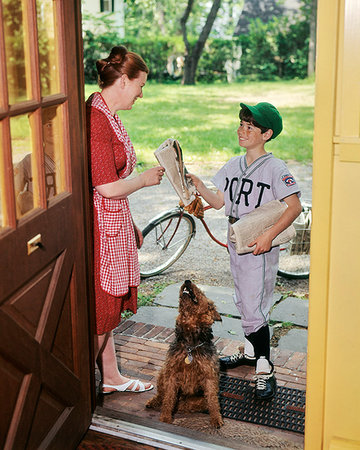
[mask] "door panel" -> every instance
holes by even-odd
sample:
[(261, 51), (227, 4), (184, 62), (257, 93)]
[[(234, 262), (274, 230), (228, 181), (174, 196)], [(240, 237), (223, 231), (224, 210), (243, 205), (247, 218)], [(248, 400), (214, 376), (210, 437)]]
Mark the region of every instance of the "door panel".
[[(31, 0), (22, 2), (0, 1), (0, 76), (7, 82), (0, 86), (0, 137), (1, 141), (0, 180), (1, 205), (0, 214), (0, 384), (0, 448), (11, 449), (74, 448), (87, 429), (91, 418), (91, 370), (90, 366), (88, 261), (87, 171), (84, 131), (84, 113), (80, 0)], [(19, 65), (7, 63), (6, 54), (14, 51), (10, 44), (15, 40), (24, 40), (19, 47), (24, 59)], [(12, 18), (21, 18), (22, 35), (16, 34)], [(61, 30), (66, 22), (66, 34)]]

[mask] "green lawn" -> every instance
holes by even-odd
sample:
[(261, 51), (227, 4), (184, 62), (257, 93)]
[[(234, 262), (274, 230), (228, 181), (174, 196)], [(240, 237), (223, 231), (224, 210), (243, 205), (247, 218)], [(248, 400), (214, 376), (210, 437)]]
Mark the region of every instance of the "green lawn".
[[(136, 150), (139, 163), (147, 166), (156, 163), (153, 152), (167, 138), (177, 138), (183, 150), (185, 162), (196, 162), (211, 165), (211, 162), (224, 163), (232, 156), (242, 151), (238, 145), (236, 132), (239, 122), (238, 115), (240, 102), (254, 104), (260, 101), (267, 101), (274, 104), (283, 116), (284, 129), (279, 137), (267, 144), (267, 150), (272, 152), (276, 156), (285, 160), (310, 161), (312, 157), (314, 86), (313, 80), (293, 80), (277, 82), (258, 82), (185, 86), (177, 84), (158, 84), (148, 82), (144, 89), (144, 98), (138, 100), (131, 111), (120, 111), (119, 114), (128, 132)], [(85, 90), (86, 99), (98, 87), (86, 85)]]

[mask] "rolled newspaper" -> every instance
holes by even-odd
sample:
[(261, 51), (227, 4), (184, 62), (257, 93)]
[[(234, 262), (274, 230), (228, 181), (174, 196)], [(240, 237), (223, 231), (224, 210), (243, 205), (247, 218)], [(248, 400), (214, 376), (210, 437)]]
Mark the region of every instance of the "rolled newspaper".
[[(249, 244), (262, 234), (277, 222), (287, 207), (286, 205), (278, 200), (273, 200), (255, 209), (251, 212), (241, 217), (240, 219), (230, 226), (229, 237), (230, 241), (234, 243), (237, 254), (243, 254), (252, 252), (255, 248), (255, 246), (249, 247)], [(272, 243), (272, 247), (282, 244), (289, 241), (295, 236), (296, 232), (295, 228), (292, 224), (276, 236)]]

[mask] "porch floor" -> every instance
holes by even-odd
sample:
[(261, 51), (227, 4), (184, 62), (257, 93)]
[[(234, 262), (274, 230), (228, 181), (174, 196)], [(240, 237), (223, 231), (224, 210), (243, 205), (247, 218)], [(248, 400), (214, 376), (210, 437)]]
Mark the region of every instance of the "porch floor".
[[(93, 424), (98, 425), (102, 417), (107, 416), (106, 422), (106, 428), (111, 428), (111, 423), (118, 418), (137, 422), (155, 429), (199, 439), (221, 445), (219, 448), (265, 448), (270, 446), (280, 448), (303, 448), (303, 435), (277, 429), (229, 419), (225, 419), (225, 425), (219, 430), (211, 430), (207, 425), (209, 417), (205, 414), (192, 414), (190, 422), (203, 421), (203, 431), (184, 425), (184, 420), (189, 419), (189, 415), (176, 413), (173, 424), (163, 424), (159, 419), (159, 412), (145, 408), (146, 403), (156, 392), (156, 377), (166, 357), (166, 353), (169, 345), (174, 338), (174, 329), (134, 321), (127, 319), (114, 332), (116, 349), (120, 370), (126, 376), (152, 382), (155, 386), (154, 390), (140, 394), (128, 393), (116, 393), (106, 396), (98, 395)], [(306, 382), (306, 353), (280, 349), (273, 347), (271, 357), (275, 365), (277, 382), (279, 386), (305, 390)], [(215, 337), (214, 342), (220, 355), (229, 355), (237, 351), (240, 342), (229, 339)], [(254, 374), (254, 368), (243, 366), (226, 372), (230, 376), (251, 380)], [(238, 427), (241, 436), (226, 435), (226, 428), (233, 430)], [(97, 387), (100, 380), (97, 372)], [(111, 448), (132, 448), (119, 446)], [(224, 436), (227, 440), (224, 447)], [(153, 446), (153, 448), (166, 448)], [(198, 448), (194, 446), (185, 448)]]

